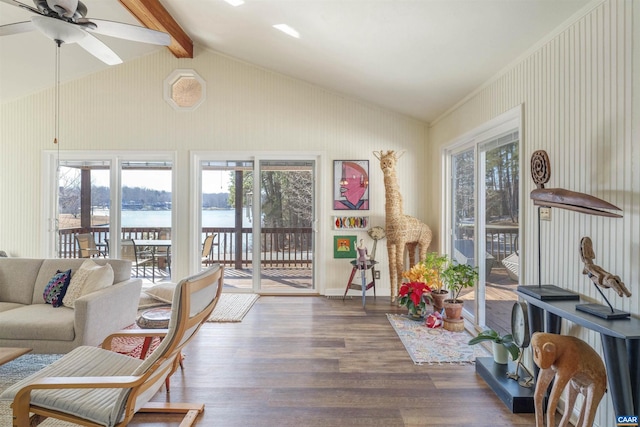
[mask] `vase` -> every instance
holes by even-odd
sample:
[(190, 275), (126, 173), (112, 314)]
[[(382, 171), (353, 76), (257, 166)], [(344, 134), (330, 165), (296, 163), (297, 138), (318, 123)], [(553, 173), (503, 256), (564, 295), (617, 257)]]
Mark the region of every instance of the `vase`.
[(508, 364), (509, 354), (507, 347), (501, 344), (494, 342), (492, 342), (494, 362), (497, 364), (501, 364), (503, 365)]
[(448, 291), (444, 290), (433, 290), (435, 291), (431, 291), (431, 295), (433, 303), (434, 309), (434, 311), (439, 312), (441, 312), (444, 306), (444, 301), (448, 296)]
[(410, 310), (408, 313), (409, 317), (414, 320), (423, 320), (424, 318), (424, 314), (421, 309), (416, 309), (416, 311), (415, 313)]

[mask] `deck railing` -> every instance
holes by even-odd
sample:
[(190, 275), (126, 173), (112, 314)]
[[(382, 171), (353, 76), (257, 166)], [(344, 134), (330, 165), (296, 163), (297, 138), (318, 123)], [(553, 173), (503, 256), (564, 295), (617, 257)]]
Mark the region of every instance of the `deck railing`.
[[(311, 262), (313, 257), (312, 228), (299, 227), (297, 228), (262, 228), (260, 239), (261, 263), (273, 267), (297, 267), (308, 266)], [(213, 227), (202, 228), (202, 242), (208, 234), (216, 234), (211, 252), (204, 255), (210, 263), (219, 263), (237, 268), (247, 268), (252, 265), (254, 250), (251, 228), (242, 228), (239, 237), (235, 228)], [(64, 229), (59, 231), (59, 252), (61, 258), (76, 258), (80, 256), (79, 249), (75, 240), (76, 235), (82, 233), (92, 233), (97, 244), (105, 243), (109, 236), (109, 231), (103, 227), (93, 227), (88, 229), (76, 228)], [(170, 228), (154, 228), (136, 227), (122, 229), (122, 239), (158, 239), (161, 233), (170, 235)]]
[[(262, 228), (260, 239), (261, 260), (262, 264), (274, 267), (304, 267), (310, 265), (313, 257), (312, 229), (303, 227), (297, 228)], [(212, 250), (206, 257), (210, 263), (219, 263), (236, 268), (246, 268), (251, 267), (254, 251), (251, 228), (242, 228), (239, 238), (234, 227), (207, 227), (202, 229), (202, 243), (208, 234), (217, 234)], [(499, 262), (507, 256), (517, 250), (517, 243), (518, 231), (517, 227), (486, 227), (486, 233), (487, 251)], [(105, 242), (109, 237), (109, 231), (103, 227), (93, 227), (88, 229), (76, 228), (64, 229), (59, 231), (59, 253), (62, 258), (79, 258), (79, 251), (75, 239), (76, 235), (82, 233), (92, 233), (97, 243)], [(144, 227), (133, 227), (122, 229), (122, 238), (139, 239), (159, 239), (161, 234), (170, 235), (170, 228)], [(235, 247), (241, 248), (238, 252)]]

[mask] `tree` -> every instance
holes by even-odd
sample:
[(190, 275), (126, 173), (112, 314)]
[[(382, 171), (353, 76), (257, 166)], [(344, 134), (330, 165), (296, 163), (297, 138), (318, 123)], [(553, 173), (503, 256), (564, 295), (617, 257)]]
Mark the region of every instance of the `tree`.
[(518, 219), (518, 190), (519, 184), (518, 143), (514, 142), (500, 147), (487, 152), (486, 157), (486, 167), (485, 184), (487, 191), (486, 200), (487, 218), (492, 218), (501, 219), (507, 217), (512, 222), (517, 223)]
[(59, 172), (59, 195), (59, 211), (63, 214), (71, 214), (75, 219), (80, 213), (81, 204), (80, 197), (80, 184), (81, 182), (80, 171), (77, 169), (65, 167), (60, 167)]

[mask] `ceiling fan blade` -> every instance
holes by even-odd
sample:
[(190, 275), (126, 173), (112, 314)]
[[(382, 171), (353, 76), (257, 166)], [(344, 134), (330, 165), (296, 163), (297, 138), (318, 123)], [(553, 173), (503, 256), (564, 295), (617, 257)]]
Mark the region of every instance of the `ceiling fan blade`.
[[(98, 19), (78, 19), (78, 24), (83, 25), (89, 31), (104, 35), (133, 41), (164, 46), (168, 46), (171, 41), (169, 34), (163, 32), (150, 29), (143, 27), (117, 22)], [(95, 27), (91, 23), (95, 24)]]
[(41, 16), (42, 12), (36, 8), (20, 2), (16, 0), (0, 0), (1, 1), (8, 4), (28, 10), (34, 13), (40, 14)]
[(119, 56), (106, 45), (94, 36), (88, 33), (85, 35), (87, 36), (76, 42), (88, 52), (108, 65), (116, 65), (122, 63), (122, 61)]
[(31, 21), (25, 21), (27, 22), (22, 22), (4, 25), (0, 26), (0, 36), (10, 35), (15, 34), (31, 31), (35, 29)]

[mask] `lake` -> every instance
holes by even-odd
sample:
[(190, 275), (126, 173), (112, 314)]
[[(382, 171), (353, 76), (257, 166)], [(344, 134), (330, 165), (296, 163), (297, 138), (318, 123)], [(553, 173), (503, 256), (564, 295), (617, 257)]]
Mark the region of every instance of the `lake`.
[[(171, 228), (171, 211), (160, 211), (122, 210), (121, 215), (122, 227), (164, 227)], [(235, 210), (202, 210), (202, 227), (235, 227)], [(252, 223), (243, 212), (243, 227), (252, 227)], [(108, 215), (108, 211), (94, 210), (94, 215)]]

